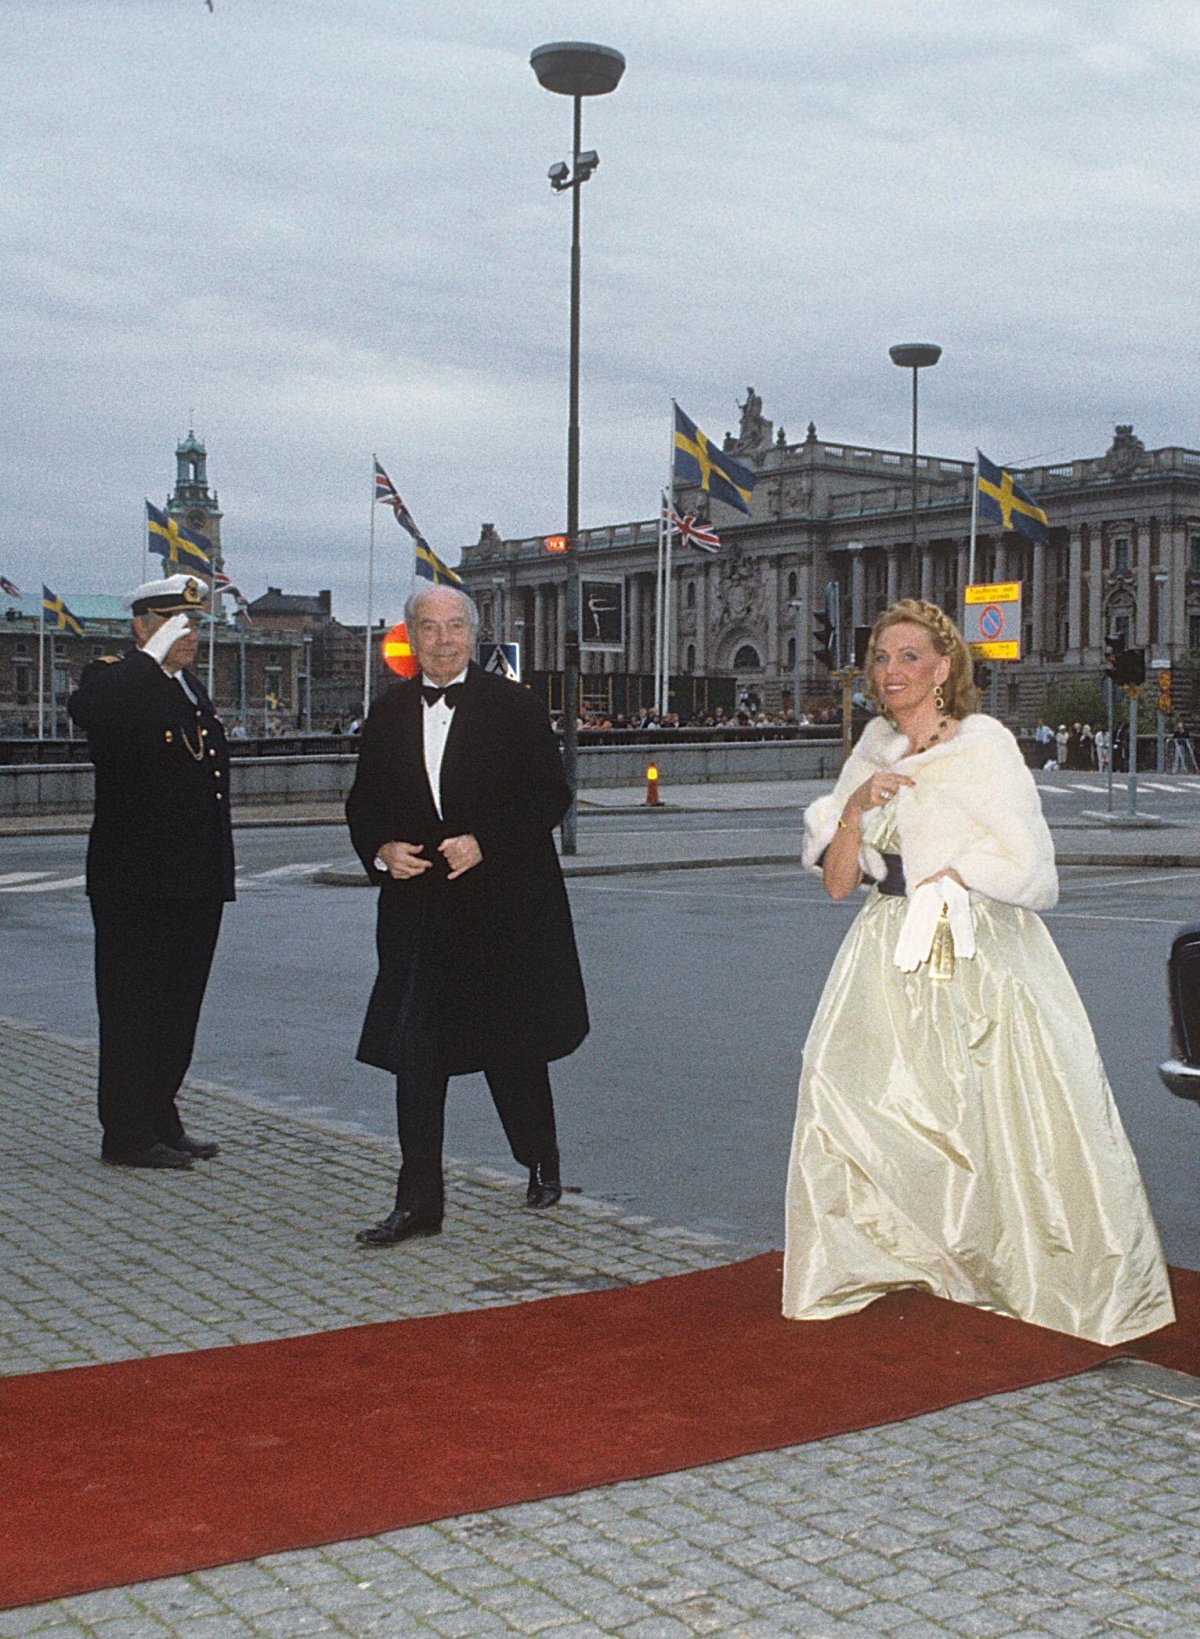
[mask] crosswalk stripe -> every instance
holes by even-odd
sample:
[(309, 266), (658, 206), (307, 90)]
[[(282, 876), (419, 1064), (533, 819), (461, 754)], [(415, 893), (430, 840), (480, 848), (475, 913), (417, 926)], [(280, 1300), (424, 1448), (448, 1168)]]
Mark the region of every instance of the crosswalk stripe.
[(0, 887), (0, 892), (11, 893), (36, 893), (77, 888), (84, 885), (86, 880), (84, 874), (68, 878), (48, 881), (41, 880), (9, 885)]

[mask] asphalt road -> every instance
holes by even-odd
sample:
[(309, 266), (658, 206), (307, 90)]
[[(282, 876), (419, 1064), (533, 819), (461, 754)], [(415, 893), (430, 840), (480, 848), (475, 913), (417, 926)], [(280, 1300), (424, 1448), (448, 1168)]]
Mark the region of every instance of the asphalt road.
[[(781, 1203), (801, 1046), (824, 976), (855, 909), (827, 901), (815, 880), (789, 867), (650, 873), (574, 880), (571, 889), (594, 1019), (590, 1041), (556, 1072), (567, 1181), (629, 1210), (762, 1246), (781, 1245)], [(373, 893), (311, 885), (312, 869), (348, 858), (344, 829), (318, 828), (239, 831), (239, 901), (227, 914), (193, 1067), (195, 1075), (242, 1088), (281, 1107), (314, 1111), (390, 1135), (393, 1129), (389, 1079), (352, 1061), (357, 1029), (372, 977)], [(1155, 1067), (1167, 1050), (1163, 965), (1172, 930), (1200, 908), (1200, 871), (1064, 870), (1061, 906), (1046, 919), (1086, 1000), (1171, 1260), (1200, 1269), (1200, 1106), (1175, 1100), (1159, 1084)], [(83, 837), (32, 837), (4, 840), (0, 857), (0, 933), (9, 956), (2, 1012), (86, 1039), (94, 1036), (90, 920), (82, 890)], [(463, 1078), (451, 1088), (447, 1151), (466, 1160), (512, 1168), (481, 1078)], [(670, 816), (695, 833), (796, 824), (794, 811)], [(664, 822), (664, 816), (584, 816), (609, 832)], [(379, 1205), (386, 1207), (392, 1178), (381, 1172)]]

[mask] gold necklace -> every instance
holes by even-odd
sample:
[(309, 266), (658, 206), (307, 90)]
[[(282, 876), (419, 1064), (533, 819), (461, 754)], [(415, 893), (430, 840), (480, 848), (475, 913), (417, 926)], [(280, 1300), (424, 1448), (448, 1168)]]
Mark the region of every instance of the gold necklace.
[(931, 748), (938, 742), (949, 726), (949, 718), (941, 718), (938, 725), (938, 729), (926, 740), (914, 748), (910, 755), (918, 755)]

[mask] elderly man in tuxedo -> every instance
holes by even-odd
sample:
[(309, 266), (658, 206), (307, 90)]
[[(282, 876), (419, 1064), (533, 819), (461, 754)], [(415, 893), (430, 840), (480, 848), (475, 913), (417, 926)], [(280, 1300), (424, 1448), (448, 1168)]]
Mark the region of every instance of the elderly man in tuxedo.
[(401, 1164), (394, 1211), (356, 1236), (362, 1246), (379, 1247), (441, 1232), (444, 1206), (442, 1159), (445, 1096), (449, 1076), (483, 1070), (514, 1158), (529, 1172), (526, 1206), (541, 1210), (561, 1200), (559, 1156), (548, 1063), (572, 1053), (588, 1033), (588, 1018), (570, 911), (552, 835), (572, 799), (545, 708), (526, 688), (481, 670), (472, 658), (479, 621), (472, 600), (456, 589), (430, 585), (412, 594), (404, 614), (421, 674), (391, 689), (371, 708), (346, 812), (353, 846), (380, 892), (377, 915), (378, 971), (359, 1042), (358, 1059), (395, 1074)]

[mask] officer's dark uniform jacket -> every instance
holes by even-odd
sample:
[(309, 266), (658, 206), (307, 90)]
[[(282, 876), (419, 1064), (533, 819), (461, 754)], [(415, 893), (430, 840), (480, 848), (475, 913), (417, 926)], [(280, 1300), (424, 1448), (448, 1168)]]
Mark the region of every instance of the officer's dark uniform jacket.
[(87, 860), (88, 895), (229, 901), (234, 899), (234, 862), (229, 810), (229, 754), (223, 727), (203, 686), (191, 671), (183, 674), (196, 702), (149, 656), (136, 649), (118, 661), (96, 661), (87, 667), (68, 705), (72, 718), (87, 734), (95, 772), (95, 809)]

